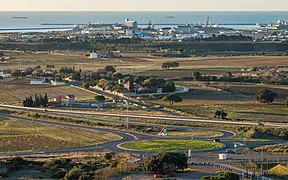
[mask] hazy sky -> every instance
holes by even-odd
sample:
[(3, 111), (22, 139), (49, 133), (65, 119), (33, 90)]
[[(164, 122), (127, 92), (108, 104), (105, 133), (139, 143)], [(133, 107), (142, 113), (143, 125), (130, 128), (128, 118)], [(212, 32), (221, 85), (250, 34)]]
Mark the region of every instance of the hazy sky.
[(0, 0), (0, 11), (68, 11), (150, 11), (158, 10), (165, 11), (231, 11), (236, 10), (240, 11), (244, 10), (251, 11), (288, 11), (288, 0)]

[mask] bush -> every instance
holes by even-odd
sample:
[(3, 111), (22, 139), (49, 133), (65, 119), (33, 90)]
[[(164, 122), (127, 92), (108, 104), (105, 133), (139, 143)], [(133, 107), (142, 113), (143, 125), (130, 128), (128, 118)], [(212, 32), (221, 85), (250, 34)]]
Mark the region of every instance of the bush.
[(108, 160), (112, 159), (112, 157), (113, 157), (111, 153), (106, 153), (105, 155), (105, 159)]
[(47, 162), (44, 166), (46, 168), (52, 169), (56, 169), (65, 167), (69, 165), (71, 161), (71, 159), (54, 159), (52, 160)]
[(79, 178), (79, 180), (93, 180), (94, 179), (93, 176), (90, 175), (86, 173), (82, 174)]
[(148, 172), (166, 174), (173, 173), (179, 169), (183, 169), (187, 167), (187, 157), (185, 154), (175, 153), (165, 152), (161, 152), (159, 153), (148, 157), (146, 161), (144, 161), (143, 167), (144, 171)]
[(0, 178), (2, 176), (6, 176), (8, 173), (8, 169), (6, 168), (0, 168)]
[(72, 169), (68, 172), (66, 174), (64, 178), (66, 180), (73, 180), (80, 179), (78, 178), (82, 175), (82, 171), (78, 168), (73, 167), (75, 168)]
[(64, 178), (67, 172), (63, 169), (61, 169), (52, 174), (51, 178), (57, 179), (61, 179)]
[(264, 89), (260, 91), (255, 95), (257, 101), (261, 103), (272, 103), (275, 99), (277, 95), (277, 93), (276, 93), (271, 90), (267, 89)]
[(246, 137), (249, 138), (258, 138), (260, 136), (258, 132), (256, 130), (252, 129), (250, 131), (249, 129), (246, 133)]
[(215, 117), (222, 118), (220, 119), (225, 119), (226, 118), (228, 114), (222, 110), (220, 111), (221, 110), (217, 110), (215, 113)]
[(283, 179), (287, 179), (288, 177), (288, 168), (284, 166), (279, 164), (279, 165), (276, 166), (272, 168), (268, 171), (268, 174), (271, 175), (283, 178)]
[(7, 161), (9, 166), (9, 171), (16, 171), (20, 169), (21, 169), (22, 166), (28, 165), (28, 162), (26, 161), (22, 158), (18, 157), (15, 157)]
[(203, 180), (238, 180), (240, 179), (239, 175), (233, 173), (225, 172), (221, 172), (216, 176), (204, 176), (200, 179)]

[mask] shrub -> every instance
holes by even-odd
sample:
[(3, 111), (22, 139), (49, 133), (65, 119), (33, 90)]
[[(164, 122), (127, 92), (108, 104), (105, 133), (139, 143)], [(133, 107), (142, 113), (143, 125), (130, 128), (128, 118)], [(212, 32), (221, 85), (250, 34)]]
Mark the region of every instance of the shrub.
[(65, 167), (69, 165), (71, 161), (71, 159), (54, 159), (52, 160), (47, 162), (44, 166), (46, 168), (52, 169), (56, 169)]
[(68, 172), (66, 174), (64, 178), (66, 180), (73, 180), (80, 179), (78, 178), (82, 175), (82, 171), (80, 169), (76, 167), (75, 169), (75, 167)]
[(246, 133), (246, 137), (249, 138), (258, 138), (260, 136), (257, 132), (256, 130), (252, 129), (250, 131), (249, 129)]
[(286, 167), (282, 165), (280, 165), (280, 164), (272, 168), (268, 171), (268, 174), (280, 177), (284, 179), (287, 179), (288, 177), (288, 167)]
[(90, 175), (86, 173), (82, 174), (79, 178), (79, 180), (93, 180), (94, 179), (93, 176)]
[(61, 169), (52, 174), (51, 178), (57, 179), (61, 179), (64, 178), (67, 172), (63, 169)]
[(0, 176), (6, 176), (8, 173), (8, 169), (6, 168), (0, 168)]
[(111, 153), (106, 153), (105, 155), (105, 159), (108, 160), (112, 159), (112, 157), (113, 157)]
[(233, 173), (225, 172), (219, 172), (217, 176), (204, 176), (200, 179), (203, 180), (238, 180), (240, 179), (239, 175)]
[(276, 93), (271, 90), (267, 89), (264, 89), (260, 91), (255, 95), (257, 101), (261, 103), (272, 103), (275, 99), (277, 95), (277, 93)]
[(179, 169), (183, 169), (187, 167), (187, 159), (186, 155), (178, 153), (165, 152), (161, 152), (159, 153), (148, 157), (146, 161), (144, 161), (143, 167), (146, 172), (151, 172), (156, 173), (167, 174), (172, 173), (178, 170)]

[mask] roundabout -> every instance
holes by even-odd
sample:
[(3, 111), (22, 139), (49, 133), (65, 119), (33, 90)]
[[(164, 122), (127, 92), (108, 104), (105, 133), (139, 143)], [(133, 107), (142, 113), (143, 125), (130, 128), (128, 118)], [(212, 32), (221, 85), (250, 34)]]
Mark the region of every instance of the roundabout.
[(187, 140), (175, 139), (169, 140), (171, 139), (166, 139), (164, 140), (150, 140), (136, 141), (126, 142), (118, 145), (118, 147), (126, 150), (147, 151), (160, 151), (173, 152), (177, 151), (181, 152), (185, 152), (189, 149), (192, 151), (208, 151), (218, 149), (225, 147), (225, 145), (221, 143), (201, 140)]

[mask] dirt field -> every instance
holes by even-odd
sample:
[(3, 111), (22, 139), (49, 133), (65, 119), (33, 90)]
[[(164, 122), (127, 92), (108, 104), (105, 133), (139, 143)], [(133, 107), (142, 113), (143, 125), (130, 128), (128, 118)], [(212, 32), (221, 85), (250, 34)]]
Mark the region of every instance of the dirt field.
[(234, 69), (238, 70), (243, 67), (262, 66), (267, 66), (288, 65), (287, 56), (268, 56), (270, 57), (260, 56), (226, 57), (202, 57), (180, 58), (170, 58), (154, 57), (144, 53), (138, 54), (133, 53), (123, 54), (123, 58), (107, 58), (91, 59), (84, 57), (89, 52), (58, 52), (53, 54), (49, 54), (46, 52), (36, 53), (8, 51), (4, 55), (8, 56), (13, 58), (5, 63), (0, 63), (0, 69), (10, 69), (32, 67), (37, 65), (44, 66), (53, 64), (57, 68), (64, 66), (75, 66), (76, 69), (89, 70), (93, 70), (105, 67), (105, 66), (110, 65), (116, 66), (119, 71), (128, 73), (129, 72), (140, 72), (148, 70), (160, 70), (163, 62), (172, 61), (179, 61), (181, 69), (195, 69), (199, 68), (204, 69)]
[[(196, 116), (213, 118), (216, 110), (223, 110), (228, 113), (228, 118), (242, 119), (249, 120), (263, 120), (270, 121), (287, 122), (288, 113), (287, 112), (288, 108), (283, 100), (278, 99), (272, 104), (260, 104), (255, 102), (253, 93), (255, 90), (253, 85), (250, 90), (247, 86), (244, 94), (244, 88), (241, 93), (236, 91), (234, 92), (223, 91), (219, 91), (215, 88), (209, 88), (193, 86), (194, 82), (176, 82), (179, 84), (187, 86), (191, 88), (191, 92), (181, 95), (183, 102), (174, 104), (174, 108), (190, 113)], [(169, 105), (162, 101), (163, 100), (154, 101), (154, 103)], [(280, 97), (285, 95), (285, 91), (284, 94), (279, 93)]]
[(1, 118), (0, 119), (0, 152), (5, 153), (5, 152), (24, 151), (42, 150), (73, 147), (85, 146), (117, 139), (121, 138), (117, 135), (112, 133), (108, 133), (99, 131), (85, 131), (74, 128), (52, 126), (40, 124), (41, 123), (26, 122)]
[(73, 94), (76, 96), (77, 100), (93, 100), (93, 99), (95, 95), (96, 94), (88, 92), (69, 86), (63, 86), (41, 85), (30, 85), (30, 83), (28, 79), (21, 79), (17, 80), (11, 79), (0, 80), (0, 103), (9, 104), (22, 104), (22, 101), (27, 97), (31, 95), (34, 97), (34, 93), (39, 94), (45, 95), (43, 94), (47, 93), (49, 99), (52, 100), (55, 96), (60, 95)]

